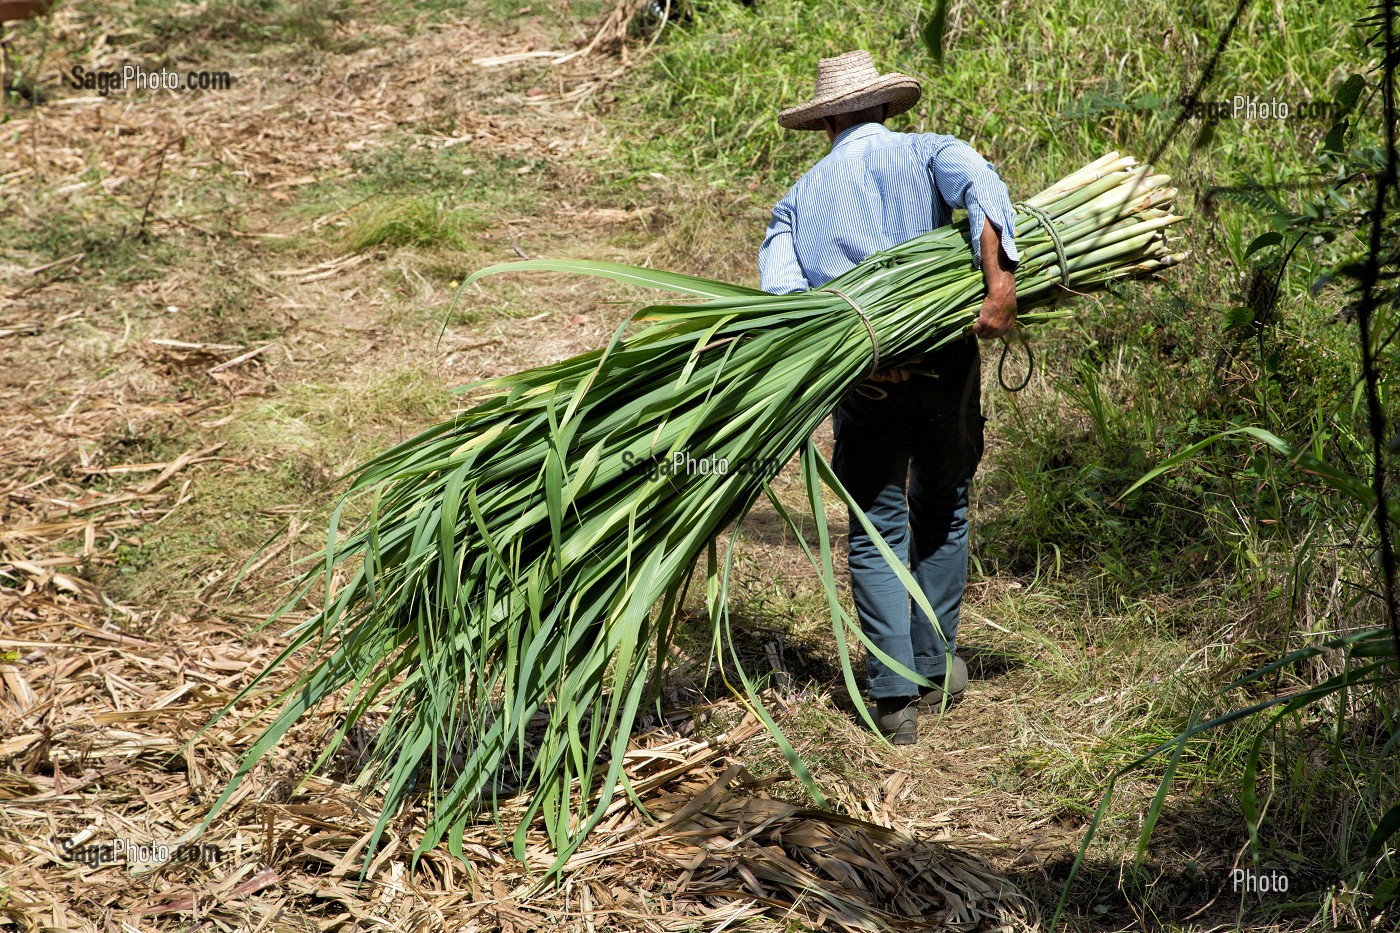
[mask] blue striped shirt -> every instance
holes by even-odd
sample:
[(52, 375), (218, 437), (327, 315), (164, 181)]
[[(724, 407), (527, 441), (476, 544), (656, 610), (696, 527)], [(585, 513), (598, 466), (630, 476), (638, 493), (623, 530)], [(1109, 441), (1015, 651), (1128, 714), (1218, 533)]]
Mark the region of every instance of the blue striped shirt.
[(1002, 248), (1013, 262), (1020, 259), (1014, 241), (1014, 215), (1007, 189), (990, 164), (968, 144), (948, 135), (896, 133), (877, 122), (852, 125), (837, 136), (830, 152), (802, 176), (775, 207), (759, 255), (761, 288), (774, 295), (821, 287), (872, 254), (952, 222), (952, 208), (967, 209), (974, 267), (981, 267), (980, 234), (988, 218), (999, 233)]

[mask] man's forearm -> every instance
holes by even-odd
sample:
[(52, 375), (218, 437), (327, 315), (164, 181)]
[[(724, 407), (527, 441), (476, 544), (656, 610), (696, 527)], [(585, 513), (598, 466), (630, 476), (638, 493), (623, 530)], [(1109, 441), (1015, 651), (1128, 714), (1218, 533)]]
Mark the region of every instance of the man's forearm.
[(985, 219), (979, 239), (986, 294), (977, 319), (972, 326), (972, 333), (981, 339), (991, 339), (1003, 336), (1014, 327), (1016, 318), (1016, 303), (1014, 265), (1002, 246), (999, 232), (989, 219)]
[(1014, 297), (1015, 292), (1014, 265), (1002, 247), (999, 232), (989, 218), (988, 219), (984, 221), (980, 237), (982, 267), (987, 293), (991, 295)]

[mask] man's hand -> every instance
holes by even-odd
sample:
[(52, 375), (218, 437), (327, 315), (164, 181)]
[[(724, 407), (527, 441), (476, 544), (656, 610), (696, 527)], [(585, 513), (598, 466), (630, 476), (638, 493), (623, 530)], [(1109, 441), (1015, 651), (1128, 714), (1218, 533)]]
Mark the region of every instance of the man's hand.
[(1014, 267), (1001, 245), (999, 233), (990, 219), (984, 221), (980, 239), (982, 266), (986, 288), (986, 295), (978, 316), (971, 329), (974, 335), (985, 340), (1004, 336), (1014, 328), (1016, 320), (1016, 301)]
[(995, 292), (989, 291), (982, 305), (977, 319), (972, 326), (972, 333), (981, 339), (987, 340), (1004, 336), (1015, 327), (1017, 307), (1014, 284), (1007, 290)]
[[(869, 377), (870, 381), (900, 383), (904, 382), (911, 378), (912, 374), (910, 370), (901, 368), (880, 371), (873, 374)], [(916, 365), (923, 363), (924, 357), (921, 356), (911, 362)]]

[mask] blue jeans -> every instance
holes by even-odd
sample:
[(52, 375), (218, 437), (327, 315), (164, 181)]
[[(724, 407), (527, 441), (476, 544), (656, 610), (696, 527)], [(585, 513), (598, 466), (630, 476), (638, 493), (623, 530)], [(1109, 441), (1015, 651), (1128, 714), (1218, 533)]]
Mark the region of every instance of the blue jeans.
[[(854, 391), (841, 402), (833, 416), (835, 443), (832, 468), (897, 557), (907, 566), (937, 616), (938, 627), (917, 606), (855, 516), (849, 518), (849, 564), (854, 600), (860, 625), (868, 638), (891, 658), (933, 681), (942, 677), (955, 646), (968, 563), (967, 490), (983, 451), (983, 419), (980, 409), (980, 360), (975, 338), (970, 337), (927, 356), (919, 368), (938, 374), (934, 377), (918, 375), (903, 383), (865, 383), (888, 393), (882, 400)], [(916, 695), (919, 688), (871, 653), (866, 668), (871, 699)]]

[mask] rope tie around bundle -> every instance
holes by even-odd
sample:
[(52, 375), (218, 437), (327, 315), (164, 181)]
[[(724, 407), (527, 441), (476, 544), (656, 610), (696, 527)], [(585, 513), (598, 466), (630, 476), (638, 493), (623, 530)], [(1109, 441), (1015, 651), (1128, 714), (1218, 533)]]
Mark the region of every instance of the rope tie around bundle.
[(875, 400), (885, 399), (889, 393), (881, 387), (869, 385), (868, 380), (879, 372), (880, 354), (879, 342), (873, 326), (868, 316), (855, 301), (839, 288), (827, 287), (819, 290), (836, 295), (845, 301), (858, 316), (867, 329), (873, 347), (873, 360), (864, 380), (857, 389), (858, 393)]

